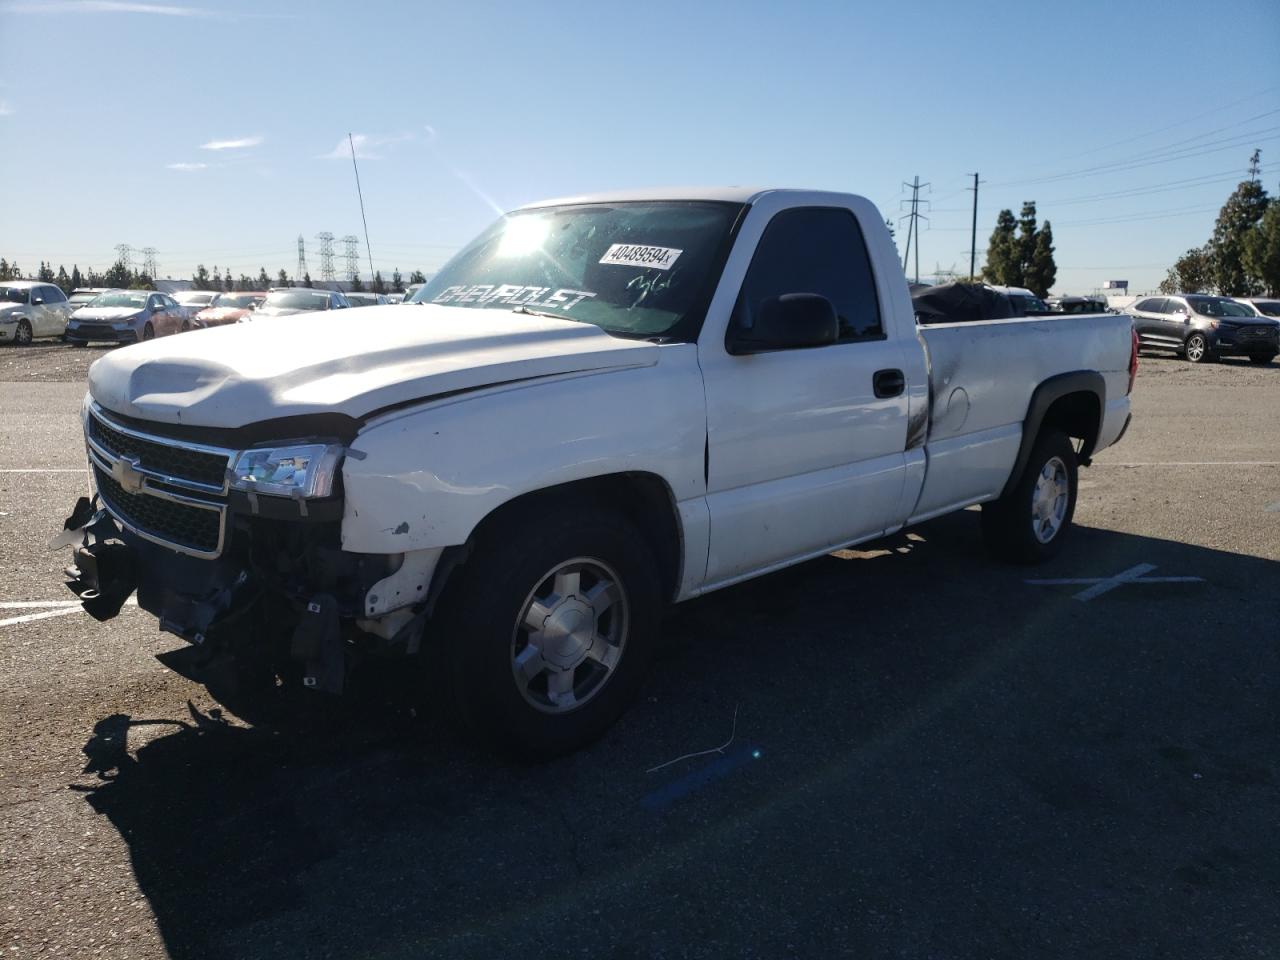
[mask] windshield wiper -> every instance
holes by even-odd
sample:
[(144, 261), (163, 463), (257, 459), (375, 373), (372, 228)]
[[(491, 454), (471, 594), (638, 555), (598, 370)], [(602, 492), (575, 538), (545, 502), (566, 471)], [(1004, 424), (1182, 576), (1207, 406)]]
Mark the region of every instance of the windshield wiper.
[(511, 312), (519, 314), (543, 317), (547, 318), (568, 320), (574, 322), (588, 323), (584, 321), (565, 315), (552, 313), (548, 311), (532, 310), (526, 305), (522, 304), (512, 308)]

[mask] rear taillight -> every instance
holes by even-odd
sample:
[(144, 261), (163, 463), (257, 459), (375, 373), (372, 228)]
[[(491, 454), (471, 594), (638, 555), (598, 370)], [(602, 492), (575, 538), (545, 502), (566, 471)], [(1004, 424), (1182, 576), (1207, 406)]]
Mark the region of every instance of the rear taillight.
[(1126, 395), (1131, 394), (1135, 382), (1138, 369), (1138, 350), (1139, 340), (1135, 329), (1131, 329), (1131, 355), (1129, 365), (1129, 380)]

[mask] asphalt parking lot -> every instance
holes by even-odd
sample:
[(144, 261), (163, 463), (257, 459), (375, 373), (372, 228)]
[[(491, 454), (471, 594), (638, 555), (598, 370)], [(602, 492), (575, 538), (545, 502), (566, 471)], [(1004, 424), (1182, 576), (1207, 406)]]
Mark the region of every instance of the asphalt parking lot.
[[(263, 719), (238, 717), (154, 658), (178, 644), (134, 608), (102, 625), (69, 606), (58, 575), (68, 558), (43, 547), (86, 484), (77, 417), (87, 363), (101, 351), (52, 345), (0, 351), (0, 533), (0, 928), (5, 956), (334, 957), (1274, 957), (1280, 938), (1280, 724), (1280, 366), (1202, 365), (1143, 356), (1129, 435), (1083, 474), (1074, 538), (1051, 565), (1029, 569), (997, 565), (983, 555), (972, 510), (678, 607), (642, 699), (598, 745), (545, 767), (518, 766), (471, 750), (430, 718), (410, 717), (393, 691), (374, 683), (345, 703)], [(726, 742), (722, 752), (657, 766)]]

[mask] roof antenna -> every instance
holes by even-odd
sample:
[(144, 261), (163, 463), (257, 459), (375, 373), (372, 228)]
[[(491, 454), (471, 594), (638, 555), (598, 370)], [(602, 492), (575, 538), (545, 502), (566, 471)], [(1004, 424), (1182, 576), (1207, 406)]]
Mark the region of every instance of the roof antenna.
[(366, 219), (356, 159), (356, 153), (351, 132), (348, 135), (359, 200), (366, 243), (366, 250), (368, 257), (370, 269), (370, 280), (372, 283), (374, 276), (374, 271)]

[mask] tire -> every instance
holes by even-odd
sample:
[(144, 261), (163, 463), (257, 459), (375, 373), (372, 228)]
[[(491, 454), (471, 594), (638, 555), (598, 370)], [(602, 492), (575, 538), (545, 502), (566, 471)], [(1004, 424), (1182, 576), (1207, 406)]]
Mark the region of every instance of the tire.
[(1184, 348), (1184, 355), (1190, 363), (1203, 363), (1213, 361), (1212, 352), (1206, 337), (1200, 333), (1192, 333), (1186, 340)]
[(25, 319), (20, 319), (14, 332), (14, 344), (18, 346), (27, 346), (31, 344), (33, 340), (33, 332), (29, 322)]
[(995, 558), (1015, 563), (1032, 564), (1048, 560), (1059, 552), (1070, 528), (1076, 503), (1078, 465), (1075, 450), (1068, 436), (1056, 429), (1047, 429), (1038, 437), (1020, 479), (1006, 496), (982, 505), (982, 531), (987, 548)]
[(181, 327), (181, 332), (186, 332), (190, 331), (191, 327), (189, 321), (184, 320)]
[[(590, 500), (533, 511), (528, 509), (492, 525), (478, 536), (470, 559), (456, 573), (442, 600), (441, 663), (447, 671), (455, 710), (465, 729), (500, 750), (528, 760), (544, 760), (578, 749), (601, 736), (636, 695), (650, 659), (660, 619), (662, 597), (654, 559), (643, 535), (629, 522)], [(430, 695), (441, 688), (430, 646), (423, 654), (425, 692)], [(553, 622), (554, 641), (531, 624)]]
[(1249, 357), (1250, 362), (1254, 364), (1261, 365), (1270, 364), (1277, 354), (1254, 354)]
[(144, 327), (142, 338), (143, 341), (152, 340), (155, 336), (154, 326), (149, 322), (147, 322)]
[(84, 348), (88, 346), (88, 341), (76, 340), (70, 340), (66, 342), (71, 343), (74, 347), (79, 348)]

